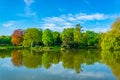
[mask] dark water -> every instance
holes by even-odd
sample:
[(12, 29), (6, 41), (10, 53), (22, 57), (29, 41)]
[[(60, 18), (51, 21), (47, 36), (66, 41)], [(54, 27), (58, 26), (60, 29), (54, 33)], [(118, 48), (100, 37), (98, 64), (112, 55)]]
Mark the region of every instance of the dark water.
[(26, 50), (14, 50), (12, 51), (8, 50), (4, 51), (0, 50), (0, 80), (120, 80), (120, 51), (116, 52), (102, 51), (103, 52), (96, 50), (73, 50), (61, 52), (51, 52), (37, 53)]

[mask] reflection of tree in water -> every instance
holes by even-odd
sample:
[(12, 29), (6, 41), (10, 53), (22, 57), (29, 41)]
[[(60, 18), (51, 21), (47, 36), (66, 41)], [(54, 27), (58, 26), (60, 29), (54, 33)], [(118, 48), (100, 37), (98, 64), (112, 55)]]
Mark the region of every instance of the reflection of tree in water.
[[(12, 60), (13, 64), (18, 66), (22, 64), (28, 68), (36, 68), (44, 66), (44, 68), (48, 69), (49, 68), (54, 64), (59, 64), (57, 63), (62, 62), (63, 67), (69, 69), (73, 69), (77, 72), (75, 73), (80, 73), (80, 71), (84, 71), (84, 67), (82, 67), (82, 64), (86, 63), (88, 65), (95, 63), (93, 62), (98, 62), (100, 59), (100, 55), (97, 51), (91, 50), (88, 51), (84, 50), (69, 50), (62, 52), (50, 52), (38, 53), (32, 52), (31, 54), (31, 51), (27, 50), (23, 50), (21, 51), (13, 51), (12, 54)], [(21, 52), (23, 53), (20, 53)]]
[(23, 61), (24, 65), (28, 68), (39, 68), (37, 67), (42, 66), (42, 54), (40, 53), (32, 53), (28, 50), (23, 50), (22, 53), (23, 57)]
[(43, 65), (46, 69), (50, 68), (50, 67), (52, 63), (52, 56), (49, 52), (45, 52), (42, 57), (42, 61)]
[(112, 70), (112, 71), (118, 80), (120, 80), (120, 51), (116, 51), (112, 52), (108, 51), (102, 51), (102, 54), (101, 52), (103, 62), (107, 64)]
[(74, 50), (70, 51), (62, 52), (62, 60), (64, 68), (75, 69), (76, 71), (76, 73), (80, 73), (80, 71), (84, 71), (84, 67), (83, 69), (82, 64), (86, 63), (87, 64), (89, 65), (95, 63), (93, 62), (98, 62), (100, 59), (100, 55), (97, 51), (93, 51), (92, 49), (92, 51), (80, 50)]
[(48, 67), (49, 69), (51, 65), (54, 64), (58, 64), (60, 61), (61, 54), (58, 52), (44, 52), (43, 57), (42, 55), (42, 60), (43, 66), (47, 69)]
[(50, 68), (52, 64), (59, 64), (57, 63), (62, 62), (63, 67), (69, 69), (73, 69), (77, 72), (75, 73), (80, 73), (80, 71), (85, 71), (84, 66), (81, 65), (84, 64), (84, 63), (88, 65), (93, 64), (95, 62), (99, 62), (101, 60), (101, 56), (103, 61), (103, 62), (107, 64), (112, 70), (114, 74), (117, 78), (118, 79), (120, 79), (120, 52), (118, 51), (113, 52), (107, 51), (102, 51), (101, 55), (100, 57), (99, 51), (89, 50), (88, 51), (84, 50), (70, 50), (62, 52), (51, 52), (37, 53), (34, 52), (32, 54), (31, 51), (27, 50), (21, 50), (23, 51), (17, 50), (15, 50), (10, 54), (11, 51), (0, 51), (0, 58), (9, 57), (10, 57), (12, 53), (12, 60), (11, 58), (12, 63), (16, 66), (20, 66), (23, 65), (27, 67), (28, 68), (36, 68), (44, 66), (46, 69)]
[(0, 50), (0, 58), (11, 57), (11, 52), (13, 51), (9, 50)]
[(77, 53), (75, 53), (71, 51), (64, 51), (66, 52), (62, 52), (62, 60), (63, 66), (64, 68), (75, 69), (78, 74), (80, 71), (82, 60), (81, 61), (81, 56)]
[(15, 50), (13, 51), (12, 52), (12, 60), (11, 58), (12, 63), (16, 66), (21, 66), (22, 64), (22, 55), (20, 51), (21, 50)]

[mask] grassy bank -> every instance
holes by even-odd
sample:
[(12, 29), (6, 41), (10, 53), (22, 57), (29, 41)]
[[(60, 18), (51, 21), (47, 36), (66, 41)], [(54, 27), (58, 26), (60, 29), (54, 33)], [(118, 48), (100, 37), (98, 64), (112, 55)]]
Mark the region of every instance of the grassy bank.
[[(59, 46), (52, 46), (48, 47), (38, 46), (30, 48), (31, 47), (25, 48), (22, 46), (0, 46), (0, 50), (14, 49), (27, 49), (32, 50), (36, 52), (50, 51), (57, 51), (64, 50), (62, 51), (67, 50), (68, 50), (70, 49), (62, 48)], [(74, 49), (99, 49), (97, 47), (93, 46), (89, 47), (85, 47), (75, 48), (71, 48)]]
[(0, 50), (4, 50), (11, 49), (22, 49), (24, 47), (20, 46), (0, 46)]

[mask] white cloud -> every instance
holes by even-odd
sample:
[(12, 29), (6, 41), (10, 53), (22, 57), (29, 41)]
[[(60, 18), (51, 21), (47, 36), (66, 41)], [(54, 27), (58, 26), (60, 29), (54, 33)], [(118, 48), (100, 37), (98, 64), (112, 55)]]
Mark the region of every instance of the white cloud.
[(37, 15), (35, 14), (37, 13), (31, 10), (31, 5), (36, 1), (34, 0), (24, 0), (25, 4), (26, 4), (24, 9), (25, 11), (25, 13), (20, 14), (22, 13), (18, 14), (19, 16), (28, 17), (35, 17), (35, 19)]
[(65, 22), (65, 20), (60, 17), (49, 17), (42, 19), (46, 22)]
[(35, 1), (33, 0), (24, 0), (24, 2), (25, 2), (27, 6), (29, 6)]
[(16, 21), (8, 21), (10, 22), (3, 23), (2, 27), (3, 26), (4, 27), (10, 27), (14, 26), (15, 22)]
[(80, 14), (76, 15), (76, 19), (79, 20), (103, 20), (107, 18), (108, 17), (103, 14), (97, 13), (95, 14), (89, 14), (91, 15), (84, 14)]
[(54, 31), (60, 31), (60, 32), (65, 28), (70, 28), (71, 27), (71, 23), (66, 23), (68, 22), (64, 23), (62, 24), (64, 25), (59, 25), (58, 27), (58, 24), (52, 23), (46, 23), (40, 26), (42, 26), (42, 29), (46, 29), (46, 28), (50, 29)]
[[(78, 14), (73, 14), (75, 15), (71, 14), (63, 15), (56, 17), (47, 17), (42, 19), (43, 21), (42, 25), (41, 25), (43, 29), (48, 28), (52, 30), (55, 30), (62, 31), (64, 28), (73, 27), (78, 23), (81, 23), (79, 24), (83, 25), (90, 21), (101, 21), (113, 18), (112, 15), (107, 15), (99, 13), (90, 14), (80, 13)], [(105, 27), (102, 28), (95, 24), (93, 24), (97, 26), (96, 27), (92, 29), (88, 29), (90, 30), (98, 32), (103, 32), (107, 31), (109, 27), (105, 28)]]
[(84, 31), (89, 30), (97, 32), (106, 32), (110, 30), (110, 27), (94, 27), (96, 28), (88, 29), (83, 29), (86, 30)]
[(73, 17), (69, 17), (68, 20), (73, 21), (77, 20)]

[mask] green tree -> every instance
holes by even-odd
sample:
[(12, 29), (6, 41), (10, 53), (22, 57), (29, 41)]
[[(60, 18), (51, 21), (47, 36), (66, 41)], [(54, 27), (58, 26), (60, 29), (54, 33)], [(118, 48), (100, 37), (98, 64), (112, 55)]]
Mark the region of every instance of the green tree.
[(60, 33), (56, 31), (54, 32), (53, 33), (54, 45), (60, 45), (61, 44)]
[(87, 43), (85, 43), (89, 46), (96, 46), (96, 48), (99, 43), (100, 36), (99, 33), (97, 33), (93, 31), (86, 31), (85, 36), (86, 34)]
[(30, 47), (31, 46), (32, 47), (34, 45), (39, 44), (37, 43), (42, 42), (42, 30), (40, 28), (40, 30), (36, 28), (27, 28), (29, 29), (25, 30), (25, 33), (23, 42), (23, 46), (26, 47)]
[(120, 49), (120, 33), (118, 33), (120, 32), (110, 31), (106, 33), (103, 37), (101, 44), (101, 48), (103, 49), (112, 50), (116, 50)]
[(81, 42), (80, 41), (81, 45), (79, 46), (83, 47), (86, 47), (88, 45), (87, 41), (87, 37), (86, 32), (84, 32), (80, 35), (82, 35)]
[(11, 42), (11, 36), (0, 36), (0, 45), (2, 46), (9, 45), (13, 44)]
[(62, 36), (62, 47), (67, 48), (72, 48), (74, 43), (74, 28), (67, 28), (65, 29), (64, 29), (61, 36)]
[(80, 45), (82, 36), (81, 33), (81, 28), (80, 24), (77, 24), (75, 28), (74, 29), (74, 39), (75, 47), (81, 46)]
[(101, 47), (102, 49), (115, 50), (119, 50), (120, 48), (120, 19), (118, 19), (113, 23), (112, 28), (112, 29), (106, 33), (104, 35), (101, 42)]
[(54, 42), (52, 31), (48, 29), (47, 29), (43, 32), (42, 39), (44, 46), (52, 46), (53, 44), (53, 40)]

